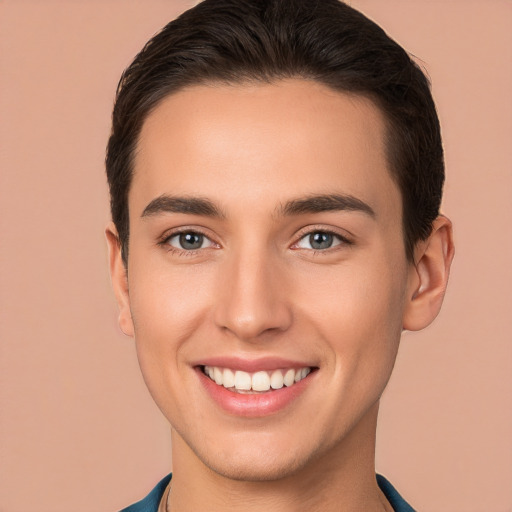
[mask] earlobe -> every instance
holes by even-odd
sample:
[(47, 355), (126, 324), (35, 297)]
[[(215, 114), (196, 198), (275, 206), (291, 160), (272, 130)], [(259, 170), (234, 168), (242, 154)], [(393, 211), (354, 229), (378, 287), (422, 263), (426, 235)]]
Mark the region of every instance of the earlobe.
[(109, 264), (112, 283), (119, 309), (119, 326), (121, 330), (125, 335), (134, 337), (134, 329), (131, 315), (130, 306), (128, 285), (127, 270), (122, 258), (121, 250), (121, 246), (116, 228), (113, 222), (110, 222), (105, 231), (109, 253)]
[(441, 214), (434, 222), (431, 235), (427, 240), (417, 244), (415, 252), (415, 264), (411, 264), (406, 301), (403, 320), (403, 328), (410, 331), (420, 330), (429, 325), (436, 317), (440, 311), (447, 285), (451, 264), (454, 254), (453, 234), (451, 221)]

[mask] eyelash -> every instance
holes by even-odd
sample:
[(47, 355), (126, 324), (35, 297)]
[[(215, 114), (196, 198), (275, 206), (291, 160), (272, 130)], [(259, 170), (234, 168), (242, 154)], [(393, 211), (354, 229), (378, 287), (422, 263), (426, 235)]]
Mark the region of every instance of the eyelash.
[(302, 249), (298, 245), (301, 241), (315, 234), (320, 234), (329, 235), (338, 240), (337, 244), (324, 249), (316, 249), (312, 248), (307, 250), (313, 253), (313, 255), (326, 255), (345, 247), (354, 245), (354, 242), (346, 236), (334, 230), (324, 228), (320, 226), (310, 226), (301, 232), (296, 242), (292, 245), (292, 249), (297, 250)]
[(174, 231), (170, 232), (172, 233), (167, 232), (157, 244), (161, 246), (166, 250), (171, 253), (177, 254), (181, 256), (192, 256), (196, 255), (199, 251), (205, 248), (192, 249), (190, 250), (182, 249), (172, 246), (169, 242), (171, 239), (180, 235), (187, 234), (199, 235), (210, 241), (213, 246), (218, 246), (207, 234), (196, 228), (192, 229), (185, 228)]
[[(340, 242), (335, 245), (324, 249), (305, 249), (311, 251), (314, 255), (330, 253), (340, 246), (351, 246), (355, 243), (345, 236), (335, 231), (319, 227), (313, 227), (301, 232), (296, 242), (293, 243), (291, 247), (294, 250), (299, 250), (298, 244), (306, 238), (319, 233), (332, 236)], [(210, 242), (214, 246), (220, 246), (203, 232), (197, 228), (189, 229), (184, 228), (170, 233), (166, 233), (157, 244), (163, 247), (169, 252), (185, 256), (193, 256), (205, 248), (191, 249), (181, 249), (170, 245), (169, 241), (173, 238), (183, 234), (187, 234), (200, 235)]]

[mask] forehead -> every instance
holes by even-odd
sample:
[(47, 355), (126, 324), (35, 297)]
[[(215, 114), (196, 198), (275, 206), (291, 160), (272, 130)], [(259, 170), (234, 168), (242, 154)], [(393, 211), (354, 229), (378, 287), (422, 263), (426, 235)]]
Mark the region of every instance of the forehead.
[(395, 208), (399, 194), (388, 170), (385, 146), (385, 121), (381, 112), (369, 99), (356, 95), (338, 92), (316, 82), (301, 80), (284, 80), (273, 84), (209, 85), (189, 87), (165, 98), (146, 119), (139, 138), (129, 202), (131, 212), (140, 213), (148, 202), (164, 193), (202, 195), (225, 201), (258, 199), (259, 203), (285, 200), (287, 195), (303, 196), (309, 193), (327, 193), (338, 192), (352, 195), (376, 206), (377, 210)]

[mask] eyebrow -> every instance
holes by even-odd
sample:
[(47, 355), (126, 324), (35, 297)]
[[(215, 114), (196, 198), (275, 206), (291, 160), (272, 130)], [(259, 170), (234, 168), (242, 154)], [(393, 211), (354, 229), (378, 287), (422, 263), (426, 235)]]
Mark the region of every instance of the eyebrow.
[(282, 206), (279, 212), (286, 216), (313, 213), (318, 213), (332, 211), (352, 211), (361, 212), (366, 214), (373, 218), (377, 217), (375, 212), (370, 205), (355, 197), (350, 195), (334, 194), (328, 194), (326, 195), (314, 195), (289, 201)]
[(198, 197), (181, 197), (164, 194), (152, 200), (147, 206), (142, 213), (141, 218), (158, 215), (164, 213), (180, 213), (219, 218), (224, 218), (225, 216), (213, 202), (207, 199)]
[[(309, 196), (288, 201), (278, 209), (278, 213), (285, 216), (290, 216), (311, 213), (318, 213), (332, 211), (358, 211), (375, 218), (376, 214), (370, 205), (351, 195), (331, 194)], [(197, 215), (218, 218), (226, 218), (221, 210), (209, 199), (197, 197), (183, 197), (164, 194), (150, 201), (140, 217), (148, 217), (166, 213), (179, 213)]]

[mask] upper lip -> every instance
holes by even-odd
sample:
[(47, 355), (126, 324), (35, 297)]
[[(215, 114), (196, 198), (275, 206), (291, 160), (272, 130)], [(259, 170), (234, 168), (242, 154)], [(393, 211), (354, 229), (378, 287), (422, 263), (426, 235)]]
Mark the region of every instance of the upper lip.
[(263, 357), (251, 359), (231, 356), (219, 356), (215, 357), (210, 357), (202, 359), (192, 366), (212, 366), (222, 368), (226, 368), (244, 371), (250, 373), (258, 371), (268, 371), (292, 368), (296, 369), (306, 367), (313, 368), (314, 366), (307, 362), (277, 357)]

